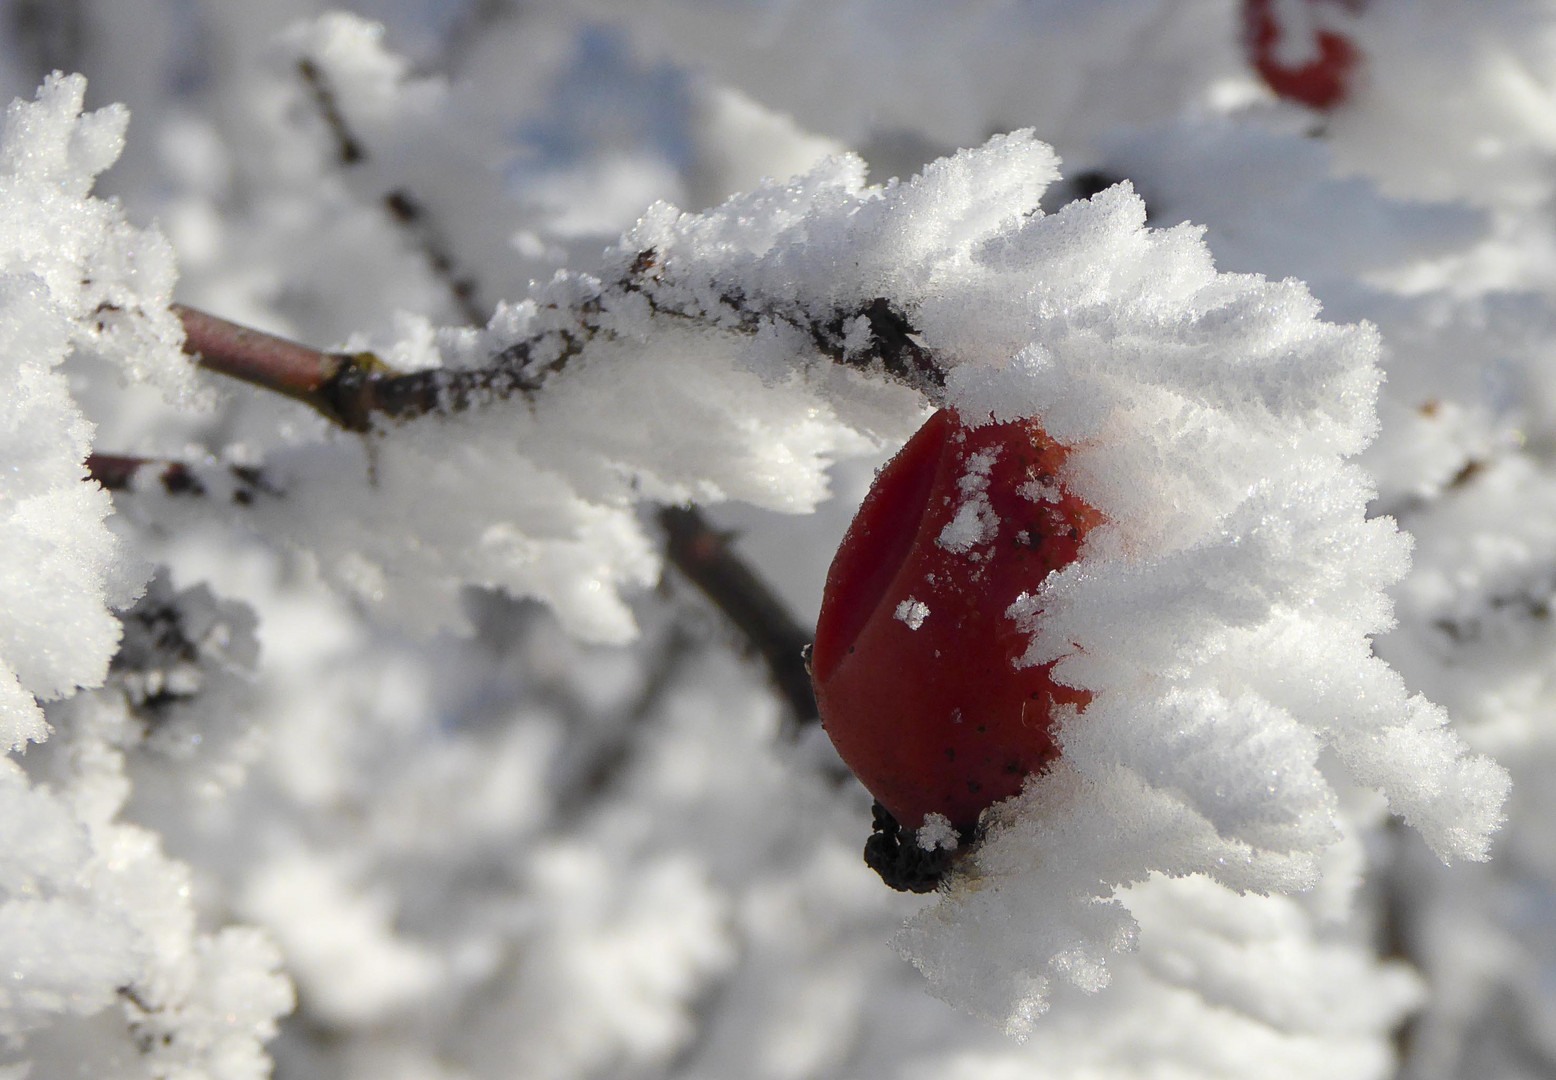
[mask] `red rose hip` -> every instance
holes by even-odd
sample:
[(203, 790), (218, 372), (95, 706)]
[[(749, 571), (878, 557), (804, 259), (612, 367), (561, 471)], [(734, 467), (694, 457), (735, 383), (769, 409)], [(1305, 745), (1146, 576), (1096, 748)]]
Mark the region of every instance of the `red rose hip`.
[[(1266, 83), (1279, 96), (1321, 110), (1331, 110), (1346, 101), (1360, 66), (1362, 55), (1349, 38), (1322, 25), (1329, 9), (1344, 7), (1355, 11), (1363, 8), (1368, 0), (1306, 0), (1306, 24), (1300, 27), (1288, 26), (1282, 20), (1277, 0), (1244, 0), (1243, 13), (1245, 47), (1251, 63)], [(1299, 62), (1290, 61), (1281, 55), (1287, 47), (1308, 54)], [(1306, 34), (1310, 40), (1298, 43), (1286, 41), (1288, 34)]]
[(1086, 705), (1087, 693), (1053, 683), (1049, 666), (1016, 667), (1029, 639), (1005, 613), (1017, 596), (1037, 590), (1047, 575), (1075, 560), (1086, 532), (1100, 521), (1099, 513), (1063, 488), (1057, 478), (1067, 452), (1031, 420), (967, 427), (950, 409), (936, 412), (879, 474), (847, 533), (829, 570), (812, 658), (813, 679), (825, 728), (843, 760), (902, 828), (917, 829), (929, 814), (941, 814), (966, 836), (985, 807), (1019, 792), (1025, 777), (1042, 769), (1059, 754), (1051, 730), (1055, 705)]

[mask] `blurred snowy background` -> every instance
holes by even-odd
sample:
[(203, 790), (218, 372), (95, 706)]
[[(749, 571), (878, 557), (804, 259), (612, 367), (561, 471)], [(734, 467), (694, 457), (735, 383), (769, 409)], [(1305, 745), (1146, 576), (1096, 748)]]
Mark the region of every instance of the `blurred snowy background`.
[[(0, 157), (0, 1078), (1522, 1078), (1556, 1076), (1556, 4), (1547, 0), (5, 0), (0, 4), (0, 93), (31, 101), (51, 71), (84, 74), (12, 113)], [(1093, 303), (1116, 338), (1167, 347), (1205, 314), (1197, 288), (1253, 290), (1205, 370), (1225, 371), (1225, 407), (1176, 411), (1147, 348), (1123, 389), (1077, 368), (953, 382), (953, 395), (1010, 388), (1049, 423), (1091, 432), (1098, 498), (1142, 507), (1137, 554), (1214, 526), (1231, 547), (1265, 541), (1220, 504), (1182, 522), (1109, 472), (1108, 431), (1138, 433), (1140, 476), (1240, 499), (1270, 473), (1263, 521), (1296, 525), (1290, 566), (1257, 578), (1263, 609), (1330, 603), (1352, 640), (1180, 613), (1159, 591), (1106, 613), (1121, 650), (1217, 669), (1222, 687), (1271, 657), (1306, 657), (1299, 704), (1272, 690), (1280, 673), (1251, 674), (1252, 752), (1206, 737), (1136, 766), (1149, 785), (1203, 786), (1205, 806), (1266, 779), (1269, 753), (1310, 762), (1312, 815), (1212, 819), (1237, 855), (1163, 832), (1157, 849), (1112, 876), (1055, 858), (1059, 883), (1089, 905), (1117, 884), (1123, 929), (1059, 952), (1006, 1019), (937, 946), (1020, 957), (1022, 920), (956, 923), (938, 938), (923, 912), (934, 900), (891, 892), (861, 863), (871, 801), (708, 598), (665, 562), (656, 506), (695, 500), (808, 628), (834, 550), (876, 469), (915, 430), (925, 401), (885, 380), (803, 367), (777, 330), (734, 348), (621, 313), (592, 367), (571, 369), (536, 403), (393, 440), (337, 434), (298, 403), (196, 371), (179, 356), (171, 299), (324, 348), (370, 349), (400, 369), (476, 363), (620, 269), (623, 232), (679, 252), (717, 285), (755, 281), (849, 311), (849, 273), (909, 297), (921, 278), (925, 333), (1013, 353), (1027, 338), (998, 320), (1004, 258), (1064, 319)], [(80, 481), (86, 451), (261, 467), (288, 480), (238, 500)], [(1411, 704), (1424, 747), (1319, 732), (1366, 707), (1406, 709), (1405, 688), (1445, 708), (1462, 742), (1512, 773), (1506, 822), (1478, 857), (1502, 789), (1461, 757), (1438, 712)], [(1384, 522), (1324, 555), (1320, 515), (1368, 500), (1415, 538), (1411, 567), (1390, 589), (1397, 626), (1376, 638), (1377, 676), (1356, 643), (1389, 622), (1376, 591), (1404, 573), (1404, 548)], [(1032, 240), (1020, 223), (949, 226), (943, 254), (912, 246), (986, 192), (1041, 201), (1053, 238)], [(1143, 231), (1116, 193), (1057, 212), (1126, 179), (1155, 230), (1204, 225), (1218, 271), (1302, 279), (1325, 320), (1378, 328), (1326, 337), (1295, 287), (1213, 276), (1190, 233)], [(1015, 140), (876, 200), (870, 185), (1029, 127), (1063, 164)], [(799, 222), (814, 235), (789, 259), (740, 261), (767, 222)], [(1233, 553), (1205, 557), (1230, 609), (1248, 601)], [(1081, 404), (1129, 399), (1124, 428), (1090, 427)], [(1218, 715), (1203, 694), (1182, 698), (1183, 729)], [(770, 197), (704, 213), (770, 179)]]

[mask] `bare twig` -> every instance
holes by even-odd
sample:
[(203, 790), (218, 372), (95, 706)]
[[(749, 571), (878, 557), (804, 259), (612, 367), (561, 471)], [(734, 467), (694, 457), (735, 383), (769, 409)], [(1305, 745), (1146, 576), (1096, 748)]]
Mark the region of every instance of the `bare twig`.
[[(674, 307), (661, 302), (663, 268), (654, 250), (641, 251), (622, 277), (570, 308), (571, 327), (546, 330), (507, 346), (482, 367), (395, 373), (371, 354), (326, 353), (254, 331), (187, 307), (175, 305), (188, 334), (185, 348), (206, 368), (281, 393), (307, 404), (331, 421), (351, 431), (369, 432), (376, 418), (405, 421), (435, 413), (451, 413), (538, 390), (549, 375), (560, 370), (593, 339), (613, 336), (601, 319), (613, 301), (635, 296), (659, 317), (729, 327), (738, 333), (755, 334), (765, 325), (782, 321), (806, 334), (818, 352), (837, 363), (860, 367), (876, 366), (909, 385), (931, 392), (944, 385), (944, 372), (934, 354), (921, 343), (909, 319), (885, 298), (877, 297), (853, 308), (810, 319), (768, 309), (735, 292), (720, 296), (716, 312)], [(862, 318), (870, 330), (872, 349), (849, 353), (843, 344), (850, 327)]]
[(616, 726), (594, 746), (565, 783), (559, 784), (555, 797), (555, 815), (562, 821), (574, 819), (616, 785), (632, 765), (637, 751), (641, 750), (641, 725), (649, 720), (699, 651), (692, 636), (681, 626), (672, 624), (648, 665), (647, 676), (635, 699), (626, 710), (624, 722)]
[[(716, 321), (705, 313), (660, 307), (654, 296), (660, 266), (654, 251), (639, 253), (624, 278), (578, 305), (573, 330), (551, 330), (509, 346), (483, 367), (394, 373), (370, 354), (327, 353), (247, 329), (187, 307), (177, 307), (189, 335), (185, 347), (206, 368), (294, 398), (347, 430), (368, 433), (379, 419), (405, 421), (434, 413), (455, 412), (514, 395), (531, 395), (594, 336), (606, 334), (599, 323), (609, 291), (646, 297), (652, 310), (665, 317)], [(661, 510), (670, 561), (721, 609), (766, 663), (778, 689), (800, 723), (814, 721), (818, 715), (803, 652), (812, 637), (694, 507)], [(861, 357), (847, 353), (841, 343), (849, 325), (861, 317), (868, 321), (874, 346), (869, 359), (910, 384), (941, 385), (944, 376), (933, 355), (918, 342), (910, 322), (884, 298), (873, 299), (856, 310), (801, 324), (820, 352), (841, 363), (861, 363)], [(723, 315), (736, 314), (740, 330), (754, 333), (764, 320), (782, 317), (758, 311), (739, 296), (722, 296)], [(109, 488), (120, 474), (133, 476), (132, 459), (101, 457), (93, 473)], [(182, 466), (162, 462), (162, 483), (170, 490), (193, 479)]]
[(662, 508), (658, 518), (667, 535), (667, 552), (671, 562), (715, 603), (767, 665), (773, 681), (800, 724), (820, 719), (805, 656), (814, 634), (800, 625), (776, 595), (732, 549), (727, 536), (715, 529), (695, 506)]
[(350, 166), (366, 160), (365, 150), (346, 122), (335, 94), (318, 65), (310, 58), (304, 57), (298, 60), (297, 69), (314, 100), (315, 105), (336, 143), (337, 154), (342, 165)]
[(424, 204), (411, 191), (401, 188), (386, 193), (383, 198), (384, 206), (394, 221), (415, 239), (435, 274), (447, 285), (456, 306), (468, 324), (478, 326), (486, 324), (488, 314), (477, 299), (478, 287), (474, 277), (460, 270), (448, 244), (433, 222)]
[(532, 371), (531, 357), (537, 342), (521, 342), (495, 356), (487, 368), (396, 373), (371, 353), (354, 354), (325, 352), (235, 324), (199, 310), (176, 304), (171, 307), (182, 320), (186, 333), (184, 349), (203, 368), (303, 402), (338, 426), (357, 432), (371, 431), (375, 417), (404, 421), (437, 412), (455, 412), (493, 400), (537, 390), (544, 376), (578, 350), (564, 344), (554, 362)]
[(352, 430), (367, 430), (360, 417), (342, 408), (343, 402), (337, 400), (341, 382), (356, 368), (374, 363), (365, 355), (327, 353), (225, 320), (196, 309), (174, 304), (171, 309), (180, 317), (185, 333), (184, 351), (205, 368), (291, 398), (312, 407), (334, 423)]
[[(478, 287), (474, 277), (460, 270), (449, 247), (421, 200), (408, 189), (398, 188), (382, 195), (383, 206), (388, 215), (408, 236), (422, 253), (435, 275), (446, 284), (457, 309), (468, 324), (480, 326), (487, 321), (488, 314), (477, 299)], [(365, 143), (353, 129), (325, 72), (309, 57), (298, 60), (298, 71), (335, 143), (337, 156), (342, 166), (349, 168), (365, 163), (369, 156)]]

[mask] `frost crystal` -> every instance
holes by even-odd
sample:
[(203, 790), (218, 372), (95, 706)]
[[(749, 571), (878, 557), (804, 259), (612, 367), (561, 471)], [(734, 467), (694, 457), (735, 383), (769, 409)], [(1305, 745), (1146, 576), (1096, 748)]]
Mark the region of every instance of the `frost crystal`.
[(925, 817), (924, 823), (916, 832), (916, 844), (925, 851), (944, 849), (950, 850), (959, 846), (959, 836), (950, 822), (944, 815), (930, 814)]
[[(75, 691), (102, 685), (122, 633), (111, 607), (130, 601), (145, 580), (106, 525), (110, 497), (84, 479), (92, 429), (73, 400), (62, 364), (107, 362), (188, 402), (192, 375), (179, 349), (183, 333), (168, 307), (173, 279), (171, 252), (158, 233), (130, 228), (117, 205), (90, 196), (95, 176), (119, 156), (127, 115), (121, 106), (81, 115), (86, 80), (53, 76), (33, 101), (10, 106), (0, 140), (0, 455), (6, 462), (0, 493), (0, 741), (8, 752), (53, 737), (21, 759), (0, 759), (0, 817), (6, 832), (0, 851), (0, 966), (9, 974), (0, 993), (0, 1035), (22, 1075), (111, 1075), (126, 1058), (143, 1057), (149, 1074), (257, 1080), (269, 1071), (261, 1046), (292, 999), (274, 947), (260, 931), (230, 927), (213, 933), (197, 929), (188, 867), (164, 855), (157, 834), (119, 819), (130, 790), (123, 749), (141, 736), (125, 700), (194, 693), (190, 669), (151, 668), (95, 695)], [(72, 696), (47, 712), (38, 703)]]
[(894, 612), (894, 617), (905, 624), (911, 630), (916, 630), (920, 628), (930, 613), (930, 609), (926, 603), (909, 597), (898, 604)]

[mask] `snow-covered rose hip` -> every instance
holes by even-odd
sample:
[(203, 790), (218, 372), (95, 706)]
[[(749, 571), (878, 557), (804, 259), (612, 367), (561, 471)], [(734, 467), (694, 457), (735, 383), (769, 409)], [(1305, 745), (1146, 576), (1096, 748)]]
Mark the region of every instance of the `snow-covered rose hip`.
[(918, 829), (929, 814), (940, 814), (965, 835), (986, 807), (1020, 791), (1024, 778), (1046, 766), (1058, 753), (1050, 728), (1056, 704), (1084, 706), (1087, 694), (1052, 682), (1049, 666), (1017, 667), (1029, 639), (1005, 612), (1020, 594), (1034, 592), (1049, 573), (1075, 560), (1085, 533), (1101, 519), (1096, 511), (1066, 490), (1057, 478), (1067, 452), (1030, 420), (968, 427), (950, 409), (936, 412), (879, 474), (835, 556), (827, 580), (811, 665), (824, 726), (845, 763), (903, 828)]

